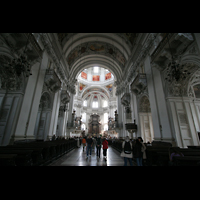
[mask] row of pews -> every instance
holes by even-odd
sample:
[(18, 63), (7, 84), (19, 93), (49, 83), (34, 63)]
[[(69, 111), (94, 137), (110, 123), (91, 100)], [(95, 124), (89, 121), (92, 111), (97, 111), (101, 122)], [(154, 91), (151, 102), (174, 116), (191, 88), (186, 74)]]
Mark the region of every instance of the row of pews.
[[(161, 146), (147, 146), (146, 152), (147, 158), (147, 160), (146, 161), (148, 166), (153, 166), (151, 165), (160, 166), (200, 166), (200, 148), (197, 146), (188, 146), (188, 148), (173, 147)], [(178, 151), (184, 155), (182, 158), (181, 156), (173, 157), (173, 162), (170, 162), (170, 156), (174, 149), (178, 150)]]
[(69, 139), (71, 140), (63, 140), (45, 141), (41, 141), (21, 142), (17, 142), (14, 145), (0, 146), (0, 166), (44, 166), (49, 164), (54, 160), (69, 152), (75, 148), (77, 147), (77, 141), (73, 139)]
[[(146, 155), (147, 159), (143, 160), (143, 165), (146, 166), (200, 166), (200, 146), (188, 146), (188, 148), (172, 147), (171, 143), (164, 142), (158, 141), (154, 141), (151, 145), (145, 144), (146, 146)], [(114, 142), (113, 140), (111, 146), (119, 152), (123, 151), (122, 150), (122, 144), (123, 140), (115, 140)], [(178, 150), (180, 152), (185, 156), (183, 157), (174, 157), (174, 158), (173, 162), (170, 162), (170, 156), (174, 149)], [(134, 147), (134, 141), (133, 144), (133, 149)], [(134, 153), (133, 155), (133, 160), (134, 158)]]

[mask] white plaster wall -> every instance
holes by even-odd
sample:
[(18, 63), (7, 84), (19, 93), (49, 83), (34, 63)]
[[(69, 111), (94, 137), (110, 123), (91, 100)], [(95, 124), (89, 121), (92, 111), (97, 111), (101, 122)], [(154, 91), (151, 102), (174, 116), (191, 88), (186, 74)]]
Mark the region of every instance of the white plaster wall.
[[(195, 125), (195, 120), (197, 125), (198, 124), (199, 124), (198, 118), (196, 116), (196, 112), (194, 108), (194, 104), (189, 98), (185, 97), (184, 98), (178, 97), (172, 97), (174, 98), (169, 98), (169, 99), (171, 110), (173, 120), (173, 124), (175, 131), (175, 136), (177, 144), (177, 146), (182, 147), (186, 147), (189, 145), (200, 145), (197, 133), (198, 130), (197, 130), (199, 126)], [(182, 120), (180, 116), (184, 116), (186, 120)]]

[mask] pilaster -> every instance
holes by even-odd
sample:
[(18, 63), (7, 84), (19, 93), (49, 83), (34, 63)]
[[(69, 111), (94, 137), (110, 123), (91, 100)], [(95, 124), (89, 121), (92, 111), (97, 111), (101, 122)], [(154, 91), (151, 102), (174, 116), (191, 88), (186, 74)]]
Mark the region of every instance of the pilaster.
[(162, 137), (160, 129), (160, 121), (159, 116), (157, 103), (155, 91), (154, 85), (154, 81), (153, 79), (151, 66), (150, 62), (150, 58), (151, 57), (147, 56), (144, 64), (145, 64), (144, 66), (147, 79), (147, 83), (149, 95), (149, 99), (151, 107), (152, 118), (153, 120), (154, 136), (154, 140), (162, 140)]

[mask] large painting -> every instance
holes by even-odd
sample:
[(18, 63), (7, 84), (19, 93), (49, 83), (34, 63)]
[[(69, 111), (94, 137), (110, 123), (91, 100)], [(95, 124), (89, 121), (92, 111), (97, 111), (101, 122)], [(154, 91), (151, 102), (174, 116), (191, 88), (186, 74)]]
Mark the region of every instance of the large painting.
[(111, 73), (107, 73), (105, 76), (105, 80), (107, 80), (111, 78)]
[(93, 75), (93, 81), (100, 81), (100, 76), (98, 75)]
[(87, 74), (85, 72), (81, 72), (81, 77), (85, 79), (87, 79)]

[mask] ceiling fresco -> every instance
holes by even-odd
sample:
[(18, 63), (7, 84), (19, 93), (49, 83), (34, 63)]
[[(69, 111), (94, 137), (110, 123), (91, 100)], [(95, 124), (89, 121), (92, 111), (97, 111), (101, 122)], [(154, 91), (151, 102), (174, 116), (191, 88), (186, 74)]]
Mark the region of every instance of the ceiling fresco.
[(66, 59), (70, 67), (71, 66), (72, 66), (74, 62), (85, 55), (94, 54), (102, 54), (110, 57), (116, 60), (121, 67), (122, 68), (123, 68), (127, 60), (125, 58), (123, 54), (123, 52), (119, 51), (120, 50), (110, 44), (101, 42), (88, 42), (78, 46), (68, 55), (67, 59)]

